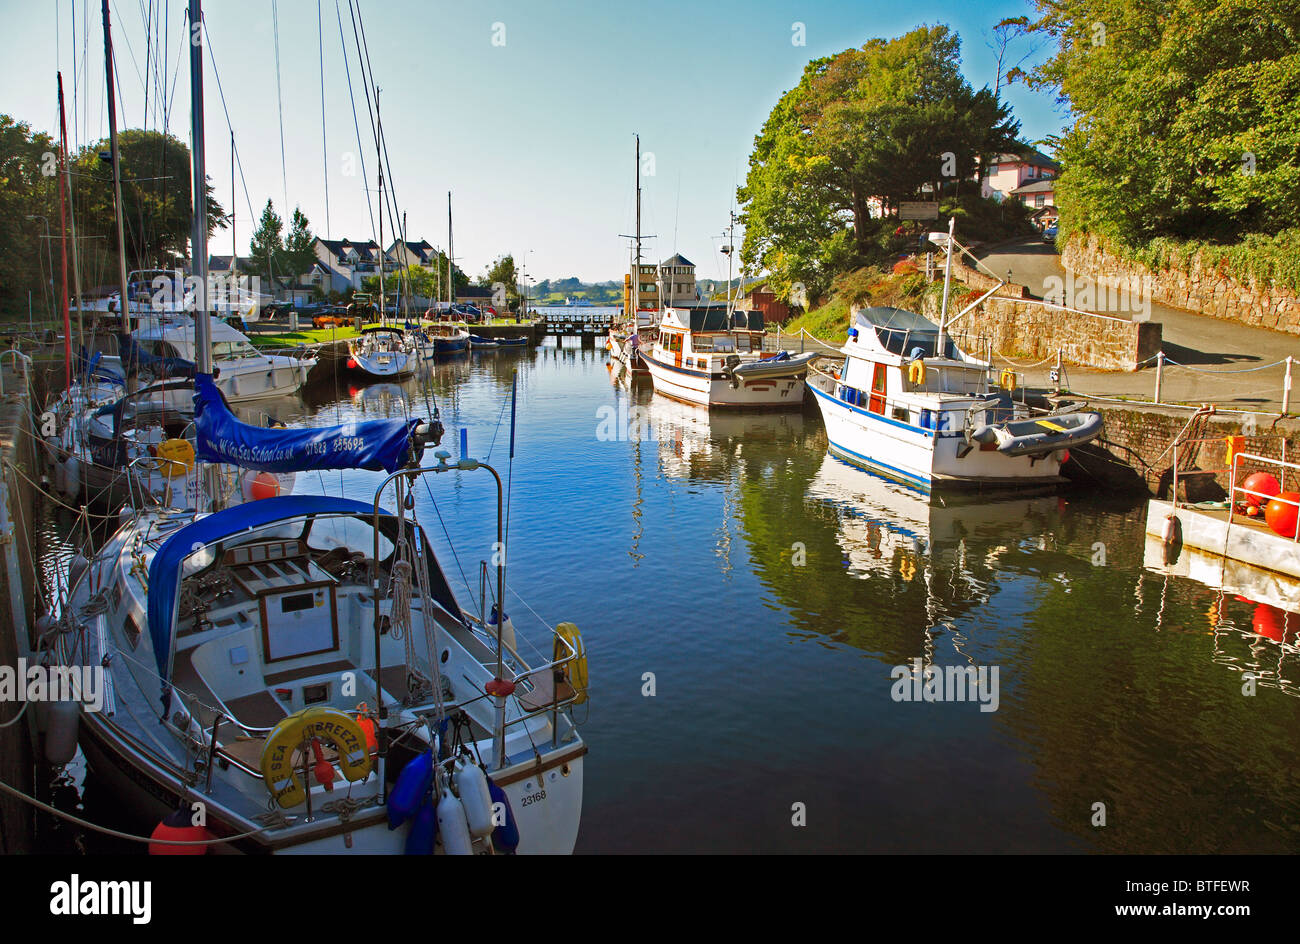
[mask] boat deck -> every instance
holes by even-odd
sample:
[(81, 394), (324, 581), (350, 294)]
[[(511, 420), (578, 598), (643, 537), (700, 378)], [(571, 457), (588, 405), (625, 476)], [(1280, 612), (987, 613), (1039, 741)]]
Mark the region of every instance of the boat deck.
[(1158, 537), (1162, 535), (1168, 515), (1177, 518), (1179, 531), (1170, 553), (1176, 557), (1181, 545), (1209, 552), (1231, 560), (1294, 578), (1300, 579), (1300, 542), (1287, 538), (1272, 531), (1261, 518), (1251, 518), (1239, 512), (1230, 516), (1227, 508), (1175, 507), (1172, 502), (1154, 499), (1148, 502), (1146, 532)]

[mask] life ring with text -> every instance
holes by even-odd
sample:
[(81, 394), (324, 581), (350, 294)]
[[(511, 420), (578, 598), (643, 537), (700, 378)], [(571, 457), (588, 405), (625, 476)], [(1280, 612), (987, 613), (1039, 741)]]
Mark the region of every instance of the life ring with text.
[(268, 790), (278, 805), (286, 809), (296, 806), (306, 800), (306, 787), (293, 762), (295, 751), (315, 742), (329, 742), (338, 753), (337, 762), (345, 778), (350, 782), (361, 780), (371, 772), (371, 765), (365, 733), (359, 723), (344, 711), (326, 706), (306, 708), (283, 719), (269, 735), (260, 760), (260, 766)]

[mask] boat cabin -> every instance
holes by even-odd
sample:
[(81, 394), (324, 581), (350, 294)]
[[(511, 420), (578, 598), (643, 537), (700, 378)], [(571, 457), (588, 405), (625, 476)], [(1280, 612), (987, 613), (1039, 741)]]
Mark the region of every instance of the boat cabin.
[(729, 311), (725, 305), (664, 308), (659, 324), (656, 348), (662, 360), (677, 367), (714, 371), (721, 370), (729, 356), (739, 355), (762, 354), (765, 335), (762, 313), (757, 311)]

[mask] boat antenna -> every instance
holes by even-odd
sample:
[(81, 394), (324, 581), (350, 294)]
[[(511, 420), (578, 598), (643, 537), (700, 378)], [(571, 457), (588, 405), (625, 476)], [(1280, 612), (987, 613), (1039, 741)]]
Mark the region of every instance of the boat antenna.
[[(120, 157), (117, 126), (113, 50), (111, 36), (109, 0), (102, 0), (102, 17), (105, 51), (106, 84), (110, 139), (110, 151), (114, 193), (114, 207), (118, 246), (119, 312), (121, 319), (121, 334), (130, 337), (130, 324), (128, 300), (129, 296), (126, 263), (126, 249), (124, 229), (124, 214), (122, 197)], [(126, 372), (128, 391), (132, 392), (135, 385), (134, 373), (128, 365)], [(127, 365), (131, 364), (134, 359), (128, 358)]]

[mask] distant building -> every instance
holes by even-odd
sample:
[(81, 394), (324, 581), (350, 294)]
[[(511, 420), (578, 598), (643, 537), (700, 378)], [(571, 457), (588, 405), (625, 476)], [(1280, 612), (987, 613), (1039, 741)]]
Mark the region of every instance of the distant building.
[(1055, 202), (1055, 179), (1047, 178), (1038, 180), (1013, 190), (1010, 195), (1012, 199), (1016, 199), (1034, 211), (1032, 215), (1033, 220), (1040, 229), (1056, 221), (1058, 214)]
[(354, 242), (346, 238), (338, 240), (328, 240), (317, 238), (315, 242), (316, 255), (324, 271), (321, 278), (322, 291), (346, 292), (350, 289), (360, 292), (363, 280), (379, 274), (381, 259), (385, 274), (396, 271), (399, 266), (396, 260), (381, 252), (376, 241)]
[[(1015, 152), (997, 154), (990, 160), (981, 189), (981, 196), (1000, 200), (1018, 195), (1017, 192), (1028, 185), (1041, 183), (1055, 178), (1061, 173), (1061, 165), (1034, 148), (1027, 145)], [(1031, 199), (1043, 190), (1030, 193)]]
[(426, 240), (422, 239), (417, 243), (399, 241), (395, 240), (386, 252), (389, 258), (395, 262), (398, 267), (405, 268), (412, 266), (418, 266), (430, 271), (435, 269), (441, 258), (439, 251)]
[[(634, 299), (640, 310), (657, 310), (662, 307), (693, 305), (698, 299), (695, 274), (695, 265), (680, 254), (676, 254), (658, 265), (650, 264), (633, 265), (632, 270), (624, 278), (624, 295), (623, 304), (625, 316), (631, 317)], [(634, 278), (636, 282), (636, 291), (632, 290)]]

